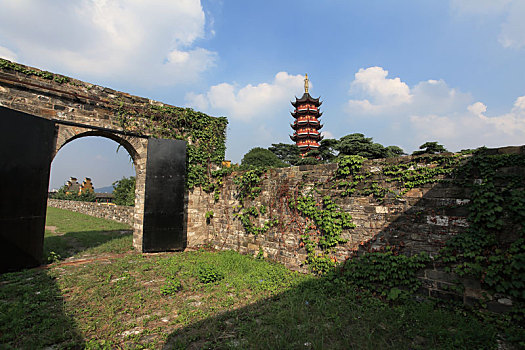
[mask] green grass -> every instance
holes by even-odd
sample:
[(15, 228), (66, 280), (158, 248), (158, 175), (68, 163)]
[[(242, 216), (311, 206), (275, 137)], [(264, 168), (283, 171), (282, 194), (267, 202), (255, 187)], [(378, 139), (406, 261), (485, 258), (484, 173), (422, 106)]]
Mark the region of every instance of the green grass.
[[(0, 348), (38, 349), (51, 346), (55, 348), (122, 349), (198, 349), (203, 348), (236, 349), (497, 349), (497, 338), (511, 335), (523, 336), (523, 329), (501, 317), (473, 314), (459, 307), (445, 307), (433, 301), (411, 298), (390, 304), (356, 288), (341, 278), (318, 277), (291, 272), (280, 265), (231, 252), (210, 252), (204, 251), (143, 255), (129, 250), (125, 254), (83, 264), (52, 264), (46, 269), (36, 269), (0, 275)], [(98, 245), (91, 241), (90, 254), (111, 251), (108, 240)], [(71, 229), (82, 233), (97, 232), (98, 228), (85, 225), (82, 232), (74, 225)], [(122, 252), (117, 245), (114, 252)]]
[(44, 262), (51, 262), (64, 259), (70, 257), (89, 256), (104, 253), (122, 253), (131, 249), (132, 245), (132, 234), (131, 229), (128, 225), (121, 223), (89, 216), (84, 214), (69, 211), (51, 207), (47, 207), (46, 226), (53, 226), (57, 228), (54, 232), (46, 228), (44, 240)]

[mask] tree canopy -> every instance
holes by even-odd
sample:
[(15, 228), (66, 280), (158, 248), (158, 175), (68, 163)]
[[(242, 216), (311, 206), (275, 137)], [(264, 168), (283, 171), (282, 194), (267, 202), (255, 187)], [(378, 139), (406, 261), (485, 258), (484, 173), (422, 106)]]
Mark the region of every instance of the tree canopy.
[(360, 133), (354, 133), (342, 137), (334, 147), (335, 149), (339, 151), (339, 155), (358, 155), (370, 159), (394, 157), (404, 154), (404, 152), (399, 146), (390, 146), (386, 147), (378, 143), (375, 143), (371, 137), (366, 137)]
[(321, 140), (319, 148), (309, 151), (303, 159), (301, 153), (298, 147), (293, 144), (287, 144), (281, 143), (273, 145), (267, 149), (274, 154), (283, 162), (289, 165), (298, 165), (328, 163), (333, 162), (338, 156), (349, 155), (358, 155), (370, 159), (396, 157), (406, 154), (399, 146), (384, 146), (378, 143), (373, 142), (373, 139), (360, 133), (354, 133), (345, 136), (339, 139), (325, 139)]
[(68, 200), (79, 201), (90, 202), (94, 202), (96, 198), (94, 192), (90, 191), (81, 192), (80, 194), (77, 192), (72, 192), (68, 191), (69, 188), (67, 184), (65, 184), (54, 194), (52, 198), (57, 199)]
[(134, 206), (135, 200), (135, 193), (136, 181), (134, 176), (128, 178), (124, 177), (120, 180), (115, 181), (112, 185), (114, 189), (113, 191), (114, 199), (114, 203), (118, 205)]
[(273, 145), (267, 149), (274, 154), (283, 162), (290, 165), (296, 165), (301, 158), (301, 153), (299, 148), (294, 144), (277, 143), (279, 144), (271, 144)]
[(415, 151), (411, 154), (413, 155), (432, 154), (448, 152), (446, 148), (442, 145), (437, 142), (426, 142), (419, 147), (420, 150), (416, 151)]
[(241, 162), (241, 167), (285, 167), (287, 164), (280, 159), (272, 152), (270, 150), (259, 147), (255, 147), (246, 153), (243, 158)]

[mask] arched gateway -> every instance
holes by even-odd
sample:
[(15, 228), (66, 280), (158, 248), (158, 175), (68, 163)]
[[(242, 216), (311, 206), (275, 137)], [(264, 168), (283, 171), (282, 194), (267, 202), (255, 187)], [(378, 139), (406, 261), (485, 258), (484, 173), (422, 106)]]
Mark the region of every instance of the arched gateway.
[[(184, 209), (186, 141), (154, 138), (146, 132), (131, 132), (123, 127), (119, 117), (119, 109), (125, 104), (134, 107), (160, 103), (77, 81), (65, 85), (61, 79), (70, 79), (55, 75), (50, 79), (38, 70), (16, 64), (6, 69), (0, 66), (0, 223), (0, 272), (9, 271), (39, 265), (42, 258), (44, 229), (50, 167), (52, 160), (60, 148), (72, 140), (86, 136), (103, 136), (116, 141), (126, 149), (133, 159), (136, 171), (136, 190), (133, 243), (135, 248), (143, 252), (165, 251), (183, 249), (186, 243), (184, 228)], [(22, 67), (18, 71), (12, 67)]]

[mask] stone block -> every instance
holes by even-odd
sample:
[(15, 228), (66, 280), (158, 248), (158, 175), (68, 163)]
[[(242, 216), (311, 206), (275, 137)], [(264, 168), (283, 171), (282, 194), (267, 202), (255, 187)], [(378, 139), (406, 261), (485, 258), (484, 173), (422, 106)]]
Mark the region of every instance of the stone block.
[(427, 269), (429, 270), (425, 270), (425, 276), (429, 279), (430, 279), (443, 282), (454, 283), (458, 282), (459, 280), (458, 276), (452, 273), (448, 273), (443, 271), (437, 270), (433, 270)]

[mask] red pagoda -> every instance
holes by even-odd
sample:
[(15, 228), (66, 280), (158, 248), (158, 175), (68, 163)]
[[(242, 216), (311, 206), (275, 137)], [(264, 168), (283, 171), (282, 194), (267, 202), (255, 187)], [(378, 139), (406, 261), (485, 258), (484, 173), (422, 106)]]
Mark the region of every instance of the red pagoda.
[(294, 134), (290, 137), (292, 141), (294, 141), (301, 151), (301, 156), (304, 157), (311, 150), (319, 148), (319, 141), (323, 138), (319, 131), (322, 127), (319, 120), (322, 114), (318, 109), (323, 102), (319, 102), (319, 98), (315, 98), (311, 97), (308, 91), (309, 83), (308, 77), (306, 73), (304, 83), (305, 92), (302, 97), (291, 103), (296, 109), (291, 113), (295, 120), (291, 126), (294, 130)]

